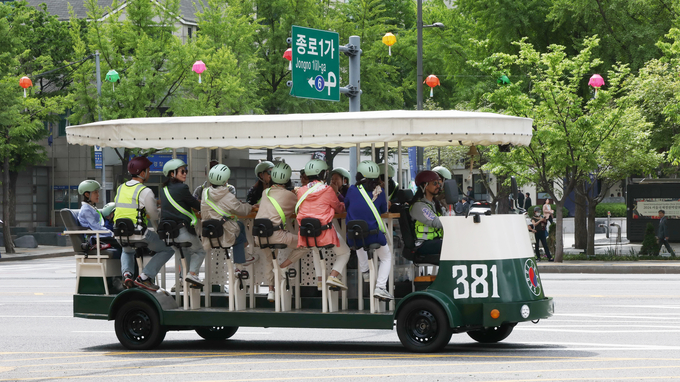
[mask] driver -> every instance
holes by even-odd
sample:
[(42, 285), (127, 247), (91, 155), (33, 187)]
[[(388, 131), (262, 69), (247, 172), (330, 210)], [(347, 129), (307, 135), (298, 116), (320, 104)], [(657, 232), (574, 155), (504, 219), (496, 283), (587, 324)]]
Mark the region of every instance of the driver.
[(439, 218), (443, 213), (442, 206), (435, 196), (439, 194), (441, 190), (442, 182), (438, 174), (433, 171), (427, 170), (419, 173), (415, 179), (415, 183), (418, 189), (410, 204), (409, 213), (415, 224), (415, 236), (417, 249), (417, 255), (422, 256), (416, 260), (419, 262), (438, 264), (440, 252), (441, 254), (443, 231), (442, 224)]

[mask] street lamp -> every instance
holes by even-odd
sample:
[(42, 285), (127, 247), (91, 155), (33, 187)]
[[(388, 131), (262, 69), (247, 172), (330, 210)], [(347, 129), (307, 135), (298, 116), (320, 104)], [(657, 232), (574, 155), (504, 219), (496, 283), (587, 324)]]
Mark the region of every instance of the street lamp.
[[(422, 49), (422, 32), (423, 28), (444, 28), (444, 23), (436, 22), (430, 25), (423, 25), (422, 16), (422, 0), (417, 0), (417, 82), (416, 80), (417, 88), (417, 110), (423, 110), (423, 77), (422, 58), (423, 54)], [(424, 148), (420, 147), (417, 147), (416, 154), (417, 157), (418, 171), (423, 171), (423, 164)]]

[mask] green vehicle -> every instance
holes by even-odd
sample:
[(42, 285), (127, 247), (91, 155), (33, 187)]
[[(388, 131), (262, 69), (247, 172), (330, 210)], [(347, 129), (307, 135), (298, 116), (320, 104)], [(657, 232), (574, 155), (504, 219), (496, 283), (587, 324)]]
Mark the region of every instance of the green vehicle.
[[(253, 280), (235, 279), (232, 262), (221, 257), (210, 257), (226, 264), (228, 289), (218, 285), (224, 281), (206, 281), (206, 288), (185, 293), (162, 290), (155, 293), (140, 289), (115, 290), (115, 279), (120, 276), (120, 262), (96, 251), (77, 255), (77, 290), (74, 296), (74, 317), (115, 321), (117, 339), (128, 349), (142, 350), (158, 347), (169, 330), (194, 330), (206, 340), (226, 340), (235, 334), (239, 327), (274, 327), (372, 329), (396, 329), (402, 344), (413, 352), (435, 352), (447, 345), (453, 333), (466, 333), (477, 342), (492, 343), (505, 339), (519, 322), (536, 321), (553, 316), (554, 301), (545, 295), (533, 254), (524, 217), (520, 215), (473, 215), (440, 217), (444, 228), (442, 252), (438, 264), (416, 264), (411, 267), (424, 267), (434, 275), (427, 282), (415, 284), (412, 276), (407, 289), (396, 289), (393, 270), (388, 287), (396, 297), (391, 303), (363, 297), (360, 286), (358, 296), (326, 290), (317, 293), (315, 287), (300, 287), (304, 272), (289, 273), (290, 280), (278, 280), (276, 304), (255, 293)], [(73, 144), (150, 149), (194, 149), (194, 155), (202, 149), (285, 148), (369, 147), (376, 142), (398, 148), (397, 163), (401, 163), (401, 146), (498, 145), (527, 145), (531, 139), (531, 120), (488, 113), (449, 111), (386, 111), (378, 112), (284, 115), (150, 118), (99, 122), (66, 128), (68, 141)], [(394, 220), (398, 220), (406, 251), (415, 250), (410, 219), (407, 213), (382, 215), (388, 224), (388, 245), (393, 243)], [(448, 203), (458, 198), (454, 180), (446, 184)], [(408, 184), (398, 164), (398, 185)], [(214, 275), (215, 270), (206, 257), (206, 274)], [(75, 233), (71, 235), (75, 247), (82, 239)], [(339, 232), (345, 232), (344, 222), (339, 221)], [(372, 266), (371, 287), (375, 279)]]

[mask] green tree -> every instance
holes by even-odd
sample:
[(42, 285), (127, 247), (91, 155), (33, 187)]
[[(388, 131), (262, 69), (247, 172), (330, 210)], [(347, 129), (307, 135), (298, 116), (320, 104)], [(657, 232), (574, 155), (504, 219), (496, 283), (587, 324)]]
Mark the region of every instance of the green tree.
[(0, 4), (0, 155), (2, 159), (3, 213), (3, 233), (7, 253), (14, 253), (14, 245), (11, 237), (10, 226), (14, 223), (15, 189), (18, 172), (33, 164), (44, 162), (47, 158), (44, 149), (37, 141), (46, 137), (48, 133), (43, 124), (43, 120), (49, 119), (51, 114), (61, 114), (67, 102), (62, 95), (47, 94), (44, 88), (28, 89), (29, 97), (25, 98), (18, 85), (22, 76), (32, 77), (35, 83), (41, 74), (53, 68), (53, 61), (48, 51), (40, 51), (46, 47), (41, 44), (35, 46), (39, 50), (34, 50), (30, 43), (36, 41), (40, 35), (49, 41), (51, 33), (57, 36), (62, 32), (56, 20), (46, 15), (44, 11), (32, 8), (25, 2), (18, 2), (11, 5)]
[[(627, 66), (615, 66), (607, 74), (607, 88), (598, 92), (596, 97), (581, 95), (581, 86), (601, 61), (592, 54), (598, 43), (598, 38), (585, 38), (583, 42), (583, 50), (571, 57), (565, 51), (565, 46), (551, 45), (547, 53), (541, 53), (524, 39), (517, 43), (520, 53), (516, 55), (501, 53), (494, 54), (478, 66), (490, 73), (505, 73), (515, 68), (525, 79), (509, 85), (501, 86), (485, 97), (489, 106), (504, 113), (533, 118), (533, 137), (529, 146), (515, 148), (509, 153), (501, 153), (491, 158), (492, 165), (497, 176), (503, 174), (518, 174), (521, 183), (532, 182), (550, 194), (556, 205), (556, 261), (561, 261), (563, 244), (562, 235), (563, 206), (567, 195), (572, 192), (580, 179), (588, 179), (592, 174), (602, 179), (619, 178), (633, 168), (637, 171), (660, 159), (648, 150), (647, 124), (640, 111), (625, 94), (626, 82), (631, 76)], [(590, 243), (594, 241), (594, 225), (589, 232)], [(529, 82), (528, 87), (522, 82)]]

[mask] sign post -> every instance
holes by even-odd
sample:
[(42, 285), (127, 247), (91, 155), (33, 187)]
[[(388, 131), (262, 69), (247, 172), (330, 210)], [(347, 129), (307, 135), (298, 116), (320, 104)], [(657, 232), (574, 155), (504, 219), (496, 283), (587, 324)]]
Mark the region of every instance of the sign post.
[(292, 27), (292, 86), (290, 94), (296, 97), (335, 101), (339, 101), (340, 90), (338, 82), (339, 70), (339, 33), (296, 26)]

